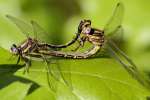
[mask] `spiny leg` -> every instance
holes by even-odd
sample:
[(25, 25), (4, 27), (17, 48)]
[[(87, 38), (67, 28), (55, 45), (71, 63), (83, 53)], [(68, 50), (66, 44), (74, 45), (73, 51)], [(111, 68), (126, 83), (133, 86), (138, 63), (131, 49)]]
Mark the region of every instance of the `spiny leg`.
[[(29, 70), (29, 66), (31, 66), (31, 62), (28, 58), (24, 57), (22, 57), (23, 61), (24, 59), (25, 65), (23, 74), (25, 74), (26, 71), (28, 74)], [(21, 56), (18, 56), (18, 58), (16, 64), (17, 65), (18, 65), (21, 59)]]
[(29, 68), (31, 65), (31, 59), (25, 58), (24, 56), (23, 60), (25, 61), (24, 73), (23, 71), (24, 75), (26, 72), (29, 73)]
[(74, 50), (70, 50), (73, 51), (74, 51), (74, 52), (78, 50), (80, 47), (84, 47), (85, 42), (86, 38), (84, 37), (80, 38), (80, 36), (77, 41), (79, 44)]
[(18, 65), (20, 61), (20, 55), (17, 60), (16, 65)]

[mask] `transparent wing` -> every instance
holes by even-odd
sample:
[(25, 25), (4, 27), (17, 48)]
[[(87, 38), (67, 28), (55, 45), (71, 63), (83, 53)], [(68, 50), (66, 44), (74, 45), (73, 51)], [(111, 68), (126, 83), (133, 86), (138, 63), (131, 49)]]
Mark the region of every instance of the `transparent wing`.
[(150, 88), (150, 81), (146, 79), (143, 75), (138, 69), (137, 67), (131, 59), (122, 51), (113, 43), (113, 41), (108, 40), (107, 44), (108, 48), (108, 50), (111, 56), (117, 60), (125, 69), (125, 71), (126, 69), (128, 73), (135, 79), (144, 86), (148, 88)]
[(124, 6), (122, 2), (119, 2), (116, 7), (111, 17), (106, 25), (105, 24), (104, 30), (105, 34), (109, 35), (112, 34), (118, 30), (121, 26), (121, 25), (123, 18), (124, 10)]
[[(52, 62), (53, 61), (47, 62), (48, 61), (46, 57), (45, 59), (46, 63), (47, 77), (48, 84), (51, 89), (55, 92), (57, 91), (57, 81), (61, 80), (60, 79), (60, 74), (59, 76), (58, 70), (54, 70), (53, 67), (54, 69)], [(57, 63), (56, 64), (57, 66)]]
[(34, 21), (31, 21), (32, 27), (36, 38), (41, 42), (50, 43), (50, 38), (51, 40), (50, 34), (49, 34), (38, 24)]
[(15, 24), (16, 24), (16, 25), (22, 32), (26, 37), (34, 37), (34, 34), (31, 26), (23, 21), (19, 19), (17, 19), (17, 18), (10, 15), (6, 15), (6, 17), (10, 20)]
[(60, 62), (59, 59), (53, 58), (53, 57), (40, 54), (36, 53), (30, 53), (29, 56), (25, 56), (28, 58), (28, 57), (32, 59), (33, 60), (39, 61), (44, 60), (44, 61), (46, 65), (45, 67), (47, 71), (47, 78), (49, 86), (53, 91), (57, 91), (57, 83), (59, 83), (63, 81), (63, 84), (64, 82), (66, 86), (70, 88), (70, 90), (73, 90), (72, 85), (71, 76), (70, 67), (68, 66), (61, 66), (63, 62)]
[(10, 15), (6, 15), (7, 18), (11, 20), (15, 25), (16, 23), (16, 25), (22, 32), (26, 37), (31, 37), (36, 39), (41, 42), (48, 43), (49, 43), (51, 38), (50, 39), (50, 34), (49, 34), (39, 25), (35, 22), (33, 21), (31, 21), (32, 26), (29, 24), (28, 24), (21, 20), (17, 18)]
[[(59, 69), (61, 73), (61, 77), (66, 85), (66, 87), (67, 85), (72, 92), (73, 89), (71, 77), (71, 70), (69, 65), (65, 66), (59, 66)], [(62, 63), (62, 62), (61, 61), (61, 63)], [(66, 64), (66, 63), (65, 62), (65, 64)]]
[(72, 86), (71, 76), (70, 67), (68, 66), (61, 66), (62, 64), (62, 62), (56, 59), (54, 63), (53, 61), (53, 65), (51, 64), (50, 68), (52, 71), (52, 73), (57, 80), (60, 81), (62, 79), (66, 86), (70, 88), (72, 90), (73, 89)]
[[(140, 83), (144, 86), (148, 88), (150, 88), (150, 81), (145, 78), (144, 78), (143, 74), (139, 71), (136, 65), (124, 52), (119, 49), (111, 39), (107, 39), (107, 44), (108, 50), (111, 56), (117, 60), (124, 68), (128, 73)], [(114, 35), (113, 33), (117, 34), (115, 33), (119, 32), (123, 33), (123, 29), (121, 25), (123, 17), (124, 11), (124, 7), (122, 3), (120, 3), (122, 2), (118, 3), (116, 7), (112, 16), (106, 25), (105, 24), (104, 30), (105, 34), (110, 35)]]
[(116, 28), (118, 29), (114, 32), (114, 34), (107, 35), (107, 37), (104, 37), (108, 39), (106, 40), (113, 40), (116, 44), (117, 46), (121, 46), (121, 43), (125, 42), (124, 41), (124, 36), (123, 38), (124, 32), (124, 30), (121, 26), (120, 28)]
[(47, 46), (51, 49), (56, 48), (54, 49), (59, 48), (65, 48), (75, 43), (79, 37), (80, 35), (80, 33), (77, 33), (75, 37), (70, 41), (64, 44), (57, 45), (53, 44), (50, 43), (50, 39), (52, 39), (50, 35), (50, 34), (47, 33), (39, 24), (34, 21), (31, 21), (32, 26), (37, 39), (43, 43), (43, 42), (47, 43)]
[(65, 80), (64, 75), (63, 76), (62, 72), (60, 68), (60, 65), (58, 60), (56, 60), (50, 56), (46, 56), (38, 53), (31, 53), (27, 56), (26, 57), (26, 58), (37, 61), (43, 61), (45, 62), (45, 66), (47, 79), (48, 84), (51, 89), (55, 92), (57, 91), (57, 86), (59, 82), (60, 84), (61, 80), (62, 78), (63, 80), (67, 86), (68, 86), (68, 85)]

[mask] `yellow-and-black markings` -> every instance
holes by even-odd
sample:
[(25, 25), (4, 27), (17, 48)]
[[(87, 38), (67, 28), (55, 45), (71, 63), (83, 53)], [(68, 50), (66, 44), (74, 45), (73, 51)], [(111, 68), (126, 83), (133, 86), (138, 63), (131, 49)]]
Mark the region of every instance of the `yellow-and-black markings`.
[[(66, 44), (62, 45), (54, 45), (45, 43), (41, 43), (36, 39), (30, 38), (28, 37), (27, 41), (23, 42), (20, 46), (13, 45), (11, 49), (12, 53), (19, 55), (20, 57), (31, 56), (30, 54), (32, 54), (33, 57), (34, 52), (36, 54), (38, 53), (42, 55), (51, 56), (61, 57), (70, 58), (77, 58), (75, 59), (82, 58), (87, 58), (92, 56), (98, 52), (102, 47), (104, 45), (105, 39), (104, 34), (104, 30), (94, 29), (96, 28), (91, 27), (91, 20), (81, 20), (80, 24), (78, 26), (78, 31), (75, 38)], [(51, 49), (54, 48), (65, 48), (75, 43), (77, 41), (79, 41), (79, 48), (82, 45), (83, 48), (85, 42), (87, 41), (91, 43), (94, 46), (91, 49), (81, 53), (80, 51), (79, 53), (73, 52), (66, 52), (54, 50)], [(25, 23), (21, 21), (14, 17), (8, 15), (7, 18), (8, 18), (20, 28), (24, 34), (28, 36), (28, 34), (26, 30), (24, 29), (23, 25), (27, 25)], [(33, 30), (38, 28), (39, 25), (36, 22), (32, 21), (32, 25)], [(122, 5), (119, 2), (114, 13), (119, 13), (119, 9), (120, 9)], [(79, 49), (78, 47), (77, 49)]]

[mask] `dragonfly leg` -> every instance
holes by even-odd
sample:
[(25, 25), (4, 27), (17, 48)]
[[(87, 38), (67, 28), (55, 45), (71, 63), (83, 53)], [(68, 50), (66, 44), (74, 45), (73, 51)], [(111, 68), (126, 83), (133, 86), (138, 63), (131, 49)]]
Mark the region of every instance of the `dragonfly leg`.
[(20, 55), (17, 60), (16, 65), (18, 65), (20, 61)]
[(23, 59), (25, 62), (24, 73), (23, 71), (24, 75), (26, 72), (29, 73), (29, 68), (31, 65), (31, 60), (27, 58), (23, 58)]
[(74, 52), (78, 50), (80, 47), (84, 47), (84, 45), (86, 38), (85, 37), (79, 38), (81, 37), (77, 38), (80, 40), (77, 40), (79, 44), (74, 50), (70, 50), (73, 51), (74, 51)]
[(73, 51), (74, 52), (78, 50), (81, 46), (81, 45), (78, 40), (79, 45), (78, 43), (78, 46), (74, 49), (70, 51)]

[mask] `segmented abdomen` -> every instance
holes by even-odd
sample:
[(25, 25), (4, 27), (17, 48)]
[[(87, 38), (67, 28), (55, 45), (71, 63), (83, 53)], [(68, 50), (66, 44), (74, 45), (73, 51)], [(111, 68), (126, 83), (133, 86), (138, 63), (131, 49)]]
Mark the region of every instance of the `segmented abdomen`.
[(83, 53), (73, 53), (75, 52), (71, 53), (72, 52), (69, 53), (68, 51), (68, 53), (60, 51), (42, 51), (42, 50), (38, 52), (41, 53), (44, 55), (53, 56), (59, 57), (72, 58), (81, 59), (90, 57), (95, 54), (99, 51), (101, 47), (99, 46), (94, 46), (91, 50)]

